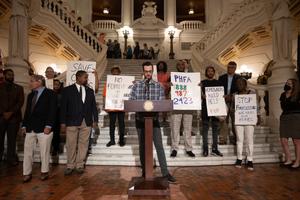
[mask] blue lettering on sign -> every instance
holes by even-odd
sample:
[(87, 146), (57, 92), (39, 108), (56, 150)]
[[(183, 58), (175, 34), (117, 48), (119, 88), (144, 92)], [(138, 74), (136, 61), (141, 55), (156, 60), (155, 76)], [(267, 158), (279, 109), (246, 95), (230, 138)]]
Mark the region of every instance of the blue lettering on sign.
[(181, 82), (185, 83), (192, 82), (190, 78), (191, 77), (186, 76), (176, 75), (174, 75), (175, 82)]
[(193, 104), (192, 98), (190, 97), (180, 97), (178, 98), (174, 98), (173, 101), (174, 105), (178, 105), (185, 104), (186, 105)]

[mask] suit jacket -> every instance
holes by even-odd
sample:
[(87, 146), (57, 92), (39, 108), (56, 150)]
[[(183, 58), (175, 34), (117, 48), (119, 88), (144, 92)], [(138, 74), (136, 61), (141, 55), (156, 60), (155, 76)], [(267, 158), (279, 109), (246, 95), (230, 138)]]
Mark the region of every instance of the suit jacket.
[(77, 88), (75, 84), (73, 84), (63, 89), (61, 101), (60, 114), (60, 123), (62, 124), (66, 124), (66, 126), (80, 126), (84, 118), (87, 126), (92, 126), (93, 122), (98, 122), (98, 112), (97, 110), (95, 98), (94, 91), (88, 87), (85, 87), (86, 94), (85, 101), (84, 103), (83, 103)]
[(4, 82), (4, 83), (0, 85), (0, 121), (3, 117), (3, 113), (6, 112), (13, 112), (13, 114), (9, 120), (7, 121), (14, 122), (21, 122), (22, 118), (22, 116), (21, 109), (24, 103), (24, 92), (23, 87), (14, 83), (10, 83)]
[[(219, 78), (219, 80), (221, 84), (224, 88), (225, 95), (227, 95), (228, 81), (228, 75), (227, 73), (222, 75)], [(240, 75), (236, 74), (234, 74), (231, 87), (230, 92), (230, 94), (232, 94), (238, 91), (237, 89), (237, 85), (236, 82), (239, 77), (240, 79)]]
[(57, 100), (56, 95), (52, 90), (45, 88), (39, 97), (32, 112), (32, 101), (34, 94), (33, 92), (30, 93), (27, 98), (27, 103), (24, 117), (22, 126), (26, 128), (26, 132), (29, 132), (34, 131), (35, 133), (39, 133), (43, 132), (45, 127), (48, 126), (54, 127), (55, 120), (56, 118), (57, 104)]

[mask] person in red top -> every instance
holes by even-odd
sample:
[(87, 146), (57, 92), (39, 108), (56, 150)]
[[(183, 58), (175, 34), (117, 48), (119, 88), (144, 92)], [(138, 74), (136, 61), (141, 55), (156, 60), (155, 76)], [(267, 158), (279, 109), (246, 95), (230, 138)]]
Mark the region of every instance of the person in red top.
[[(164, 88), (165, 98), (168, 99), (169, 99), (170, 89), (170, 73), (168, 72), (168, 68), (166, 62), (162, 61), (159, 61), (157, 64), (157, 77), (158, 81), (162, 86)], [(163, 113), (163, 121), (166, 122), (167, 117), (167, 113)]]
[[(125, 112), (124, 111), (114, 110), (105, 110), (109, 113), (110, 125), (110, 141), (105, 145), (108, 147), (115, 145), (115, 126), (116, 120), (118, 117), (119, 129), (119, 144), (122, 148), (125, 144), (124, 136), (125, 130), (125, 124), (124, 120), (125, 116)], [(121, 74), (121, 70), (119, 66), (117, 65), (116, 65), (112, 67), (111, 72), (112, 75), (119, 75)], [(106, 83), (103, 92), (104, 105), (105, 105), (106, 89)]]

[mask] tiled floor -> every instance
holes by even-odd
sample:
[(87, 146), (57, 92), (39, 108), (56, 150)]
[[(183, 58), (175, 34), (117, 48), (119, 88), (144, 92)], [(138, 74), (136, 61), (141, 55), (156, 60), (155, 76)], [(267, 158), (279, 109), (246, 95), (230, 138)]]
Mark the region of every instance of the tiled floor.
[[(240, 200), (244, 199), (259, 200), (264, 200), (268, 199), (273, 200), (300, 199), (300, 170), (294, 171), (285, 168), (281, 168), (278, 164), (261, 164), (255, 166), (255, 171), (251, 172), (244, 168), (238, 169), (232, 166), (200, 167), (178, 167), (170, 168), (171, 173), (175, 176), (178, 181), (177, 184), (170, 185), (171, 196), (170, 199), (175, 200), (202, 200), (209, 199), (213, 200), (220, 199)], [(95, 166), (87, 166), (85, 173), (82, 175), (75, 174), (69, 177), (63, 175), (65, 165), (51, 166), (51, 178), (43, 183), (39, 178), (39, 164), (34, 165), (33, 179), (30, 183), (22, 184), (22, 162), (16, 167), (8, 167), (2, 163), (0, 167), (0, 200), (44, 200), (48, 199), (81, 200), (123, 200), (128, 199), (127, 192), (129, 182), (132, 176), (140, 176), (140, 169), (135, 167)], [(156, 175), (159, 175), (159, 167), (155, 171)], [(149, 198), (136, 198), (139, 199), (151, 199)]]

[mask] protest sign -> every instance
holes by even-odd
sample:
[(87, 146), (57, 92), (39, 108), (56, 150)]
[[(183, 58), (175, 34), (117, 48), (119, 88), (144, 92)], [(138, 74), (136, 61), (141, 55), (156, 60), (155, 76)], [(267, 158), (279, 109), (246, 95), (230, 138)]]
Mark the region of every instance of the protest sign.
[(124, 100), (128, 100), (135, 77), (133, 76), (123, 76), (107, 75), (106, 90), (105, 109), (110, 110), (124, 110)]
[(171, 72), (171, 80), (172, 84), (171, 91), (171, 98), (173, 101), (173, 109), (176, 110), (201, 110), (201, 87), (199, 86), (200, 80), (200, 73), (189, 73), (175, 72)]
[(206, 103), (207, 108), (207, 112), (208, 116), (226, 116), (227, 114), (226, 106), (224, 96), (224, 87), (205, 87)]
[(256, 94), (246, 94), (244, 95), (235, 95), (235, 125), (256, 125), (257, 121), (257, 103)]

